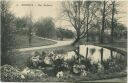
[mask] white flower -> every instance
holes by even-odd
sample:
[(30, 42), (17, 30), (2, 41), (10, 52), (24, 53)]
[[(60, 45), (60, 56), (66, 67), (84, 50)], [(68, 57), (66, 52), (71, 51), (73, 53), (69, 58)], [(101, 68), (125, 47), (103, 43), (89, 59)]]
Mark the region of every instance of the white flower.
[(53, 62), (52, 63), (52, 58), (48, 57), (45, 57), (44, 62), (46, 64), (52, 64)]
[(74, 66), (73, 71), (75, 73), (79, 73), (79, 72), (78, 68), (75, 68)]
[(56, 76), (58, 77), (56, 78), (60, 78), (64, 76), (64, 74), (61, 70), (60, 72), (58, 72)]
[(23, 75), (20, 76), (22, 77), (20, 78), (25, 79), (25, 76)]
[(21, 73), (25, 75), (28, 75), (26, 74), (30, 73), (30, 71), (28, 67), (26, 67)]
[(87, 72), (84, 70), (82, 70), (82, 76), (87, 76)]

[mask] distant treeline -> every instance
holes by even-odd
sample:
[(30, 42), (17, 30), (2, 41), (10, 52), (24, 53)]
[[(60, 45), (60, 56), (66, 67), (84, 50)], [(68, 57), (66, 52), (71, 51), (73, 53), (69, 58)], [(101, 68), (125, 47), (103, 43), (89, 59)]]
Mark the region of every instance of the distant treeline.
[[(31, 23), (29, 22), (30, 18), (29, 19), (26, 15), (26, 17), (18, 18), (16, 18), (15, 22), (18, 35), (19, 34), (20, 34), (24, 35), (28, 33), (28, 27), (30, 28), (32, 28), (32, 30), (31, 34), (34, 34), (41, 37), (48, 38), (58, 39), (63, 40), (65, 38), (74, 38), (74, 34), (76, 34), (72, 31), (67, 29), (63, 29), (66, 27), (56, 27), (54, 23), (52, 18), (51, 17), (41, 18), (39, 19), (35, 22), (31, 22)], [(124, 24), (118, 23), (116, 26), (116, 30), (114, 30), (114, 38), (117, 39), (124, 38), (124, 40), (127, 36), (127, 32), (126, 28), (127, 30), (126, 26), (122, 25)], [(99, 40), (100, 34), (98, 33), (100, 33), (98, 29), (100, 27), (96, 26), (94, 26), (98, 28), (96, 28), (88, 32), (89, 41), (95, 41)], [(109, 41), (108, 39), (110, 39), (110, 27), (108, 27), (107, 29), (106, 27), (105, 33), (105, 35), (104, 33), (106, 39)], [(111, 26), (110, 23), (111, 22), (108, 22), (108, 26)], [(30, 26), (31, 24), (31, 27)]]
[[(53, 38), (56, 39), (54, 38), (61, 39), (63, 40), (63, 38), (73, 38), (74, 36), (74, 34), (71, 30), (65, 29), (61, 27), (56, 27), (54, 23), (52, 18), (48, 17), (44, 18), (41, 18), (37, 21), (35, 23), (31, 23), (32, 27), (31, 26), (32, 30), (32, 34), (34, 34), (41, 37), (48, 38)], [(17, 18), (16, 25), (17, 29), (17, 33), (20, 34), (25, 35), (23, 34), (27, 34), (28, 23), (27, 25), (28, 22), (27, 21), (28, 18), (26, 17), (22, 17), (24, 18)]]

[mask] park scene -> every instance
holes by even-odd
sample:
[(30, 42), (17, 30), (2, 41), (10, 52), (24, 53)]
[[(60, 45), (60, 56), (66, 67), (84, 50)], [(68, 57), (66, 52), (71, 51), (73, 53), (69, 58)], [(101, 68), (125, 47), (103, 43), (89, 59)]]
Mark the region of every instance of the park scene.
[(1, 61), (1, 65), (0, 69), (1, 73), (1, 81), (4, 82), (71, 82), (75, 83), (86, 82), (115, 82), (126, 83), (127, 79), (127, 1), (116, 1), (112, 0), (108, 1), (107, 0), (99, 1), (87, 1), (81, 0), (71, 1), (67, 0), (59, 1), (49, 1), (45, 0), (41, 1), (21, 1), (23, 0), (15, 1), (2, 1), (1, 2)]

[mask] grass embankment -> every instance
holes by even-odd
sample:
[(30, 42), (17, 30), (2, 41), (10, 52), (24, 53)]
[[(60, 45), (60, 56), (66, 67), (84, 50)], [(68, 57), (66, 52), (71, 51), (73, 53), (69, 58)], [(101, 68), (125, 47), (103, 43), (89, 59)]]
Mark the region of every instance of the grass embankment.
[(124, 51), (127, 51), (127, 40), (121, 40), (123, 41), (119, 40), (121, 41), (116, 41), (112, 43), (104, 43), (100, 45), (102, 45), (112, 47), (117, 48)]
[(125, 39), (123, 40), (115, 41), (111, 43), (109, 42), (110, 43), (106, 43), (92, 42), (87, 42), (81, 41), (81, 44), (89, 45), (93, 45), (98, 46), (109, 49), (115, 51), (124, 55), (127, 55), (127, 40)]
[(57, 43), (54, 41), (49, 40), (45, 39), (42, 39), (34, 36), (32, 37), (31, 46), (29, 46), (28, 37), (24, 35), (16, 35), (16, 48), (19, 49), (17, 48), (22, 48), (35, 47), (43, 46), (55, 44)]
[(127, 49), (127, 39), (123, 39), (119, 40), (115, 40), (112, 42), (107, 42), (103, 41), (105, 42), (101, 44), (99, 41), (93, 42), (95, 41), (91, 41), (87, 42), (85, 40), (81, 40), (80, 43), (83, 44), (97, 44), (101, 45), (99, 44), (104, 45), (108, 45), (114, 47)]

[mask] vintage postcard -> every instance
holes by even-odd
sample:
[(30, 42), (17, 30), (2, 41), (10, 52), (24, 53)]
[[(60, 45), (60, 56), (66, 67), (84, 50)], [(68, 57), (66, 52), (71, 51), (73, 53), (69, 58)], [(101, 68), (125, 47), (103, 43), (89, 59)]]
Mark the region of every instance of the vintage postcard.
[(128, 1), (122, 0), (1, 0), (0, 3), (1, 13), (0, 11), (1, 17), (1, 68), (0, 66), (1, 74), (1, 82), (65, 82), (80, 83), (87, 82), (85, 83), (103, 82), (118, 83), (116, 82), (123, 83), (127, 83), (127, 37)]

